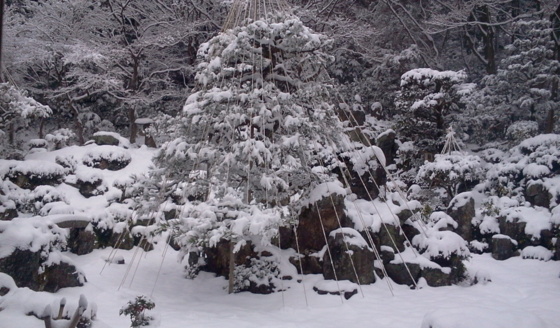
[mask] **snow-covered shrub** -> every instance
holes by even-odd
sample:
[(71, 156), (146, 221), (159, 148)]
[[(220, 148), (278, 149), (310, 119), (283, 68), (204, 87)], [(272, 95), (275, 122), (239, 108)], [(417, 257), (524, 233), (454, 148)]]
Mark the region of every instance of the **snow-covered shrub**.
[(65, 147), (69, 145), (69, 141), (76, 136), (74, 132), (67, 128), (61, 128), (50, 133), (45, 136), (45, 138), (49, 143), (51, 149), (60, 149)]
[(97, 146), (92, 148), (83, 156), (82, 161), (85, 165), (92, 167), (103, 169), (115, 170), (119, 170), (127, 166), (131, 162), (131, 158), (130, 153), (126, 150), (120, 147), (107, 145)]
[(32, 139), (27, 142), (29, 149), (44, 148), (45, 150), (48, 146), (48, 144), (47, 140), (43, 139)]
[[(9, 132), (8, 126), (15, 125), (18, 121), (22, 121), (33, 118), (45, 118), (52, 115), (52, 110), (47, 106), (43, 105), (27, 95), (26, 91), (18, 89), (10, 83), (0, 83), (0, 136), (3, 140), (8, 139), (1, 136), (5, 134), (3, 133)], [(13, 138), (12, 134), (9, 138)]]
[(484, 168), (481, 158), (475, 155), (469, 155), (455, 152), (451, 154), (436, 154), (433, 162), (426, 162), (420, 168), (417, 175), (417, 181), (422, 184), (429, 187), (443, 187), (447, 192), (449, 197), (453, 197), (459, 192), (461, 188), (465, 189), (470, 186), (474, 185), (484, 177)]
[(69, 175), (74, 174), (77, 168), (78, 164), (77, 160), (71, 155), (67, 155), (69, 156), (56, 156), (55, 161), (56, 163), (60, 165), (64, 168), (67, 175)]
[(63, 167), (55, 163), (47, 161), (34, 160), (18, 161), (6, 161), (0, 160), (0, 178), (3, 179), (7, 178), (20, 187), (27, 189), (33, 189), (38, 186), (43, 184), (54, 185), (60, 184), (66, 173)]
[(279, 281), (280, 272), (276, 262), (270, 258), (265, 257), (261, 258), (251, 258), (248, 265), (235, 266), (234, 277), (234, 292), (238, 293), (239, 292), (250, 290), (254, 291), (258, 290), (261, 294), (267, 294), (273, 292)]
[(519, 121), (512, 124), (507, 128), (506, 133), (506, 137), (510, 140), (515, 142), (519, 142), (525, 139), (536, 136), (538, 133), (538, 123), (534, 121)]
[(507, 195), (516, 197), (524, 194), (526, 188), (535, 183), (539, 183), (543, 185), (553, 197), (551, 201), (554, 202), (559, 193), (554, 187), (553, 179), (560, 171), (560, 136), (556, 134), (543, 134), (524, 140), (517, 146), (512, 148), (504, 157), (507, 159), (502, 162), (495, 164), (489, 167), (486, 177), (488, 181), (487, 187), (494, 193), (499, 196)]
[(412, 244), (418, 248), (423, 256), (443, 267), (450, 267), (455, 281), (458, 282), (465, 278), (466, 272), (462, 261), (470, 257), (470, 253), (467, 242), (455, 232), (448, 230), (450, 228), (457, 228), (457, 223), (453, 219), (443, 212), (434, 212), (429, 218), (425, 228), (418, 228), (422, 232), (412, 238)]
[(144, 326), (148, 326), (153, 318), (145, 313), (147, 310), (151, 310), (155, 307), (155, 303), (148, 297), (144, 295), (141, 295), (136, 297), (134, 301), (129, 301), (126, 306), (122, 307), (119, 311), (119, 315), (130, 316), (132, 328)]
[(51, 186), (39, 186), (29, 193), (28, 204), (33, 206), (33, 213), (37, 213), (42, 211), (46, 204), (56, 203), (68, 205), (65, 195), (57, 189)]

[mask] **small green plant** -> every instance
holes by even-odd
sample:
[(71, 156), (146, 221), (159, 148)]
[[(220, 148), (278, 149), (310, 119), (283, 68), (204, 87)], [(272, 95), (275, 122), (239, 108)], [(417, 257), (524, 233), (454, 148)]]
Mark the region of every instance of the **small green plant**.
[(144, 326), (147, 326), (153, 318), (145, 314), (145, 311), (153, 309), (155, 307), (155, 303), (151, 299), (143, 295), (135, 297), (137, 298), (133, 301), (129, 301), (127, 305), (119, 310), (119, 315), (125, 315), (130, 316), (132, 324), (131, 325), (132, 328)]

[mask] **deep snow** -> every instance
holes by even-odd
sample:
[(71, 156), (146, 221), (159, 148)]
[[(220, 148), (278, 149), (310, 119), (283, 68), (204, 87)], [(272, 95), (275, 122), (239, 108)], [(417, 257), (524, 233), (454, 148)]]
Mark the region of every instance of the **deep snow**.
[[(394, 285), (394, 297), (383, 279), (362, 288), (363, 292), (343, 301), (339, 296), (319, 295), (311, 289), (323, 277), (318, 275), (305, 275), (303, 284), (292, 281), (284, 281), (285, 292), (266, 295), (243, 293), (228, 295), (226, 291), (227, 280), (204, 272), (193, 280), (185, 279), (175, 251), (168, 249), (165, 258), (163, 243), (159, 243), (154, 251), (143, 254), (136, 274), (131, 284), (135, 268), (134, 264), (123, 286), (118, 289), (136, 251), (117, 251), (117, 256), (125, 257), (126, 265), (110, 264), (100, 273), (112, 249), (97, 250), (85, 256), (68, 255), (86, 274), (88, 281), (84, 287), (63, 289), (54, 294), (35, 292), (22, 288), (0, 298), (0, 326), (4, 328), (29, 327), (44, 327), (43, 321), (23, 314), (33, 308), (41, 309), (49, 303), (57, 304), (62, 297), (66, 297), (69, 308), (77, 306), (80, 294), (84, 294), (90, 303), (97, 303), (98, 315), (93, 328), (129, 326), (130, 322), (127, 317), (119, 316), (118, 310), (137, 295), (150, 295), (155, 284), (153, 295), (156, 307), (151, 313), (157, 318), (153, 325), (166, 328), (201, 327), (367, 327), (408, 328), (412, 327), (455, 328), (513, 328), (552, 328), (560, 326), (560, 262), (531, 260), (518, 257), (496, 262), (489, 254), (473, 256), (468, 265), (470, 274), (476, 275), (481, 283), (468, 287), (456, 286), (432, 288), (424, 285), (420, 290), (412, 290), (405, 286)], [(162, 262), (161, 271), (156, 285), (156, 276)]]

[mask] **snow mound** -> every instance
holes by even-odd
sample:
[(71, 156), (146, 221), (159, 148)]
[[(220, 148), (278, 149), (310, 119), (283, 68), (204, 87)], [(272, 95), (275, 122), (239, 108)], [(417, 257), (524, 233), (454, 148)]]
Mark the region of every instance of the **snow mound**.
[(20, 219), (16, 218), (11, 221), (0, 221), (0, 259), (9, 256), (16, 248), (22, 250), (29, 250), (33, 252), (46, 251), (52, 249), (56, 245), (64, 245), (66, 242), (66, 233), (63, 229), (59, 228), (51, 222), (47, 220), (35, 219)]
[(102, 145), (104, 146), (97, 146), (91, 149), (83, 156), (82, 161), (85, 165), (96, 167), (103, 161), (112, 162), (122, 163), (122, 167), (126, 166), (130, 162), (132, 158), (128, 151), (120, 147), (116, 146)]
[(521, 254), (522, 258), (527, 259), (536, 259), (546, 261), (548, 261), (552, 259), (553, 255), (552, 251), (549, 250), (542, 246), (526, 246), (521, 252)]

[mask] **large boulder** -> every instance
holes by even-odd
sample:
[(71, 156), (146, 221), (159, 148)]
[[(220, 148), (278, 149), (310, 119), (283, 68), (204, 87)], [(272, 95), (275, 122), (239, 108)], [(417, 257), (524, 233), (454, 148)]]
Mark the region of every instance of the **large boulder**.
[(30, 250), (24, 250), (16, 249), (8, 256), (0, 259), (0, 272), (4, 272), (12, 277), (18, 287), (27, 287), (36, 291), (40, 291), (55, 292), (61, 288), (70, 287), (82, 286), (85, 281), (85, 276), (73, 265), (60, 254), (54, 255), (59, 258), (59, 261), (43, 267), (44, 262), (41, 256), (40, 252), (33, 252)]
[(380, 227), (380, 232), (372, 234), (372, 236), (376, 245), (389, 245), (394, 249), (396, 246), (397, 251), (401, 252), (405, 250), (405, 243), (406, 239), (404, 234), (399, 227), (391, 224), (385, 224)]
[(422, 269), (421, 275), (426, 281), (428, 285), (432, 287), (449, 286), (452, 284), (452, 278), (449, 271), (447, 271), (441, 268), (436, 268), (426, 267)]
[[(328, 243), (329, 251), (325, 252), (323, 260), (323, 275), (325, 279), (349, 280), (354, 283), (365, 284), (370, 284), (375, 282), (374, 267), (374, 253), (360, 234), (356, 230), (349, 228), (343, 228), (332, 231), (329, 236)], [(332, 262), (330, 256), (332, 254)]]
[(386, 165), (390, 165), (394, 163), (394, 160), (397, 155), (398, 149), (398, 145), (395, 141), (396, 139), (396, 135), (395, 131), (391, 130), (387, 130), (381, 134), (377, 137), (376, 142), (377, 146), (382, 150), (385, 156), (386, 160)]
[(61, 262), (52, 265), (45, 268), (44, 272), (40, 275), (39, 280), (43, 281), (43, 283), (40, 290), (48, 292), (55, 292), (62, 288), (83, 286), (83, 284), (86, 280), (84, 275), (73, 265), (69, 263), (61, 261)]
[(94, 232), (83, 228), (71, 228), (69, 234), (67, 245), (69, 250), (73, 253), (79, 255), (83, 255), (91, 253), (94, 250), (96, 242), (96, 236)]
[(472, 219), (476, 216), (475, 209), (475, 201), (470, 192), (465, 192), (459, 194), (452, 199), (449, 206), (447, 211), (448, 215), (456, 221), (458, 225), (455, 231), (458, 234), (465, 240), (470, 241), (473, 239), (473, 234)]
[(39, 290), (40, 286), (38, 279), (38, 273), (41, 263), (41, 254), (37, 252), (33, 252), (29, 250), (23, 250), (16, 248), (10, 255), (0, 259), (0, 272), (4, 272), (13, 278), (18, 287), (28, 287), (33, 290)]
[(402, 262), (393, 261), (385, 265), (385, 269), (388, 275), (394, 282), (398, 284), (411, 286), (415, 284), (420, 277), (421, 273), (421, 269), (419, 264), (415, 263), (406, 263), (406, 267)]
[(525, 199), (530, 202), (534, 206), (539, 206), (543, 207), (550, 208), (550, 202), (553, 196), (550, 193), (541, 182), (534, 182), (534, 181), (530, 183), (529, 182), (525, 190)]
[[(323, 233), (323, 227), (327, 236), (334, 230), (341, 227), (353, 227), (353, 223), (345, 214), (344, 198), (339, 195), (333, 195), (332, 198), (328, 197), (324, 197), (315, 204), (312, 204), (303, 210), (299, 218), (299, 222), (296, 230), (298, 246), (296, 243), (296, 238), (288, 237), (286, 238), (292, 241), (291, 248), (300, 250), (300, 252), (311, 251), (316, 252), (321, 250), (326, 245), (325, 236)], [(338, 218), (341, 221), (339, 225)]]
[(114, 146), (105, 145), (101, 146), (98, 146), (91, 149), (86, 153), (82, 159), (83, 163), (88, 166), (100, 169), (105, 169), (114, 171), (122, 169), (128, 165), (131, 161), (131, 157), (129, 153), (124, 149), (120, 147)]
[(62, 181), (65, 175), (65, 171), (63, 167), (55, 163), (37, 160), (28, 160), (24, 161), (1, 161), (0, 166), (5, 166), (4, 170), (8, 179), (19, 187), (25, 189), (30, 189), (32, 190), (41, 185), (59, 185)]
[(323, 267), (322, 258), (319, 258), (318, 253), (310, 253), (307, 251), (303, 254), (289, 258), (289, 260), (296, 268), (299, 274), (323, 274)]
[(525, 233), (527, 223), (519, 220), (519, 218), (515, 217), (511, 219), (501, 215), (498, 219), (499, 226), (501, 234), (505, 235), (517, 242), (520, 242), (520, 247), (523, 248), (530, 245), (532, 238)]
[(508, 236), (503, 234), (497, 234), (492, 237), (492, 257), (497, 260), (505, 260), (510, 258), (516, 255), (516, 252), (518, 243), (514, 240)]

